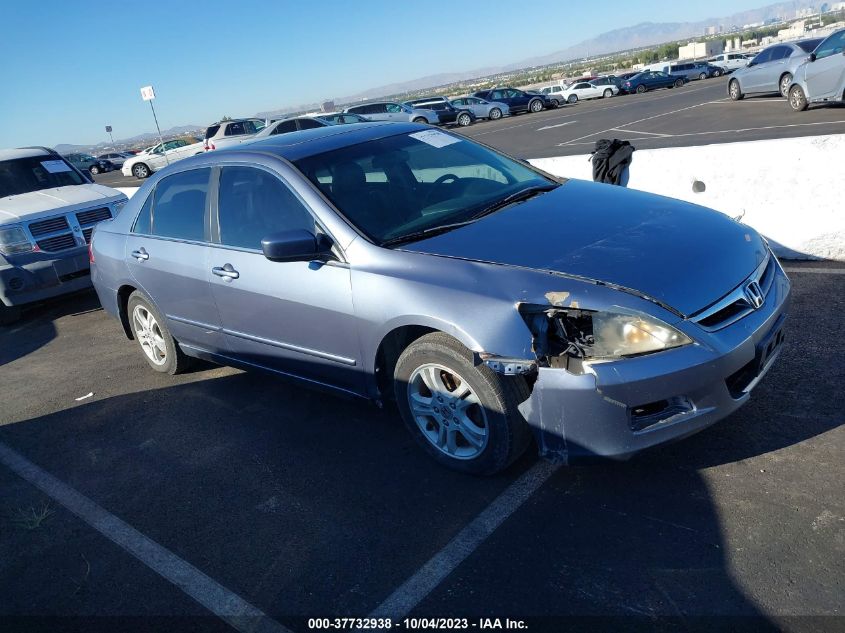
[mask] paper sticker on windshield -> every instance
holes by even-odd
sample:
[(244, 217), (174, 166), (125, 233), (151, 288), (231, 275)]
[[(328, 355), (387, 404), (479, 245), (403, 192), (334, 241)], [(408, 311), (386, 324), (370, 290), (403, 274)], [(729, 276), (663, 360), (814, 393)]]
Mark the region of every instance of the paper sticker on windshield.
[(55, 173), (68, 172), (72, 171), (71, 167), (61, 160), (50, 160), (48, 161), (41, 161), (41, 165), (50, 173)]
[(419, 132), (413, 133), (408, 136), (437, 148), (441, 148), (445, 146), (459, 142), (461, 140), (454, 137), (443, 133), (437, 130), (427, 130)]

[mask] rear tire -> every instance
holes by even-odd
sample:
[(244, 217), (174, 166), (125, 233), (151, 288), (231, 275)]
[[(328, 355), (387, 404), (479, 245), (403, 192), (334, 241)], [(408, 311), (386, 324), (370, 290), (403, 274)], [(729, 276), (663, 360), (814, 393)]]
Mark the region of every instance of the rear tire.
[(678, 88), (683, 87), (684, 83), (683, 79), (679, 79), (675, 81), (674, 86)]
[(646, 86), (642, 84), (641, 84), (636, 87), (636, 93), (641, 94), (646, 92), (647, 90)]
[(456, 121), (458, 126), (463, 127), (469, 126), (472, 122), (472, 118), (468, 113), (464, 112), (459, 114)]
[(723, 75), (724, 74), (722, 70), (720, 69), (718, 69), (713, 71), (713, 77), (719, 77)]
[(743, 99), (745, 95), (742, 93), (741, 88), (739, 83), (735, 78), (729, 82), (729, 89), (728, 87), (729, 97), (734, 101), (738, 101)]
[(5, 325), (9, 325), (19, 320), (21, 316), (21, 308), (18, 306), (7, 306), (0, 301), (0, 326)]
[(789, 73), (785, 73), (781, 78), (779, 83), (780, 93), (784, 98), (788, 97), (789, 92), (789, 88), (792, 82), (793, 76)]
[(143, 356), (153, 370), (170, 375), (182, 373), (189, 367), (191, 359), (184, 354), (175, 340), (170, 333), (163, 318), (146, 295), (136, 290), (129, 297), (127, 304), (127, 313), (131, 330)]
[(95, 165), (96, 166), (91, 166), (89, 170), (92, 176), (94, 175), (98, 175), (100, 172), (99, 167)]
[(397, 362), (394, 374), (394, 392), (403, 421), (420, 446), (436, 461), (445, 466), (462, 472), (479, 475), (491, 475), (504, 469), (522, 454), (530, 441), (530, 429), (516, 407), (529, 396), (528, 386), (521, 376), (506, 377), (497, 374), (484, 364), (476, 364), (473, 353), (453, 338), (440, 331), (421, 337), (403, 351)]
[(609, 98), (613, 96), (613, 94), (612, 89), (606, 89), (603, 94), (603, 98)]
[(790, 88), (788, 101), (793, 111), (798, 112), (805, 111), (808, 107), (808, 102), (802, 87), (796, 84)]
[(428, 120), (423, 117), (418, 117), (414, 119), (413, 120), (414, 123), (423, 124), (428, 124)]
[(699, 80), (703, 80), (707, 79), (707, 73), (702, 72), (702, 73), (699, 74)]
[(492, 108), (494, 109), (491, 109), (488, 115), (490, 120), (496, 120), (501, 118), (502, 117), (502, 113), (501, 109), (497, 108)]

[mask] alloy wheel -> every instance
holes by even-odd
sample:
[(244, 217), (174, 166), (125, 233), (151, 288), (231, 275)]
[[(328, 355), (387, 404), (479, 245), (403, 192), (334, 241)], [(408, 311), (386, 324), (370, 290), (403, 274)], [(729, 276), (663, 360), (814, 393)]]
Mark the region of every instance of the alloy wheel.
[(411, 374), (408, 383), (408, 400), (411, 413), (422, 434), (434, 447), (449, 457), (462, 460), (474, 459), (484, 451), (489, 439), (487, 418), (478, 396), (470, 384), (454, 371), (442, 365), (431, 363), (422, 365)]
[(164, 365), (167, 360), (167, 355), (166, 344), (160, 328), (154, 316), (147, 308), (142, 305), (138, 305), (134, 307), (132, 320), (135, 336), (139, 343), (143, 351), (150, 361), (156, 365)]

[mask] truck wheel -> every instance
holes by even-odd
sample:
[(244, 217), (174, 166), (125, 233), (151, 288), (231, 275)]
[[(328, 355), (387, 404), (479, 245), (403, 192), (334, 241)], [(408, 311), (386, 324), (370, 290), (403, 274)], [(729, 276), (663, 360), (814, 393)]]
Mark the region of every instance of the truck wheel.
[(0, 325), (9, 325), (19, 320), (21, 316), (21, 310), (19, 306), (7, 306), (0, 301)]
[(494, 474), (507, 467), (523, 453), (530, 440), (530, 429), (516, 406), (529, 396), (528, 386), (521, 376), (505, 377), (494, 372), (484, 364), (476, 364), (472, 352), (455, 339), (441, 332), (435, 332), (421, 337), (403, 351), (397, 362), (394, 374), (394, 393), (404, 422), (415, 439), (430, 456), (442, 465), (467, 473), (482, 475)]

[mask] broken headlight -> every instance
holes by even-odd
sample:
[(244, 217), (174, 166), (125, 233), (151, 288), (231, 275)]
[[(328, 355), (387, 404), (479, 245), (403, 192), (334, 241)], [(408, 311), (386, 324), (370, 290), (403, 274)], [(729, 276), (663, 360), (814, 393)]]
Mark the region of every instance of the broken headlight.
[(583, 359), (613, 359), (652, 353), (688, 344), (693, 341), (680, 331), (653, 317), (641, 313), (609, 312), (522, 305), (520, 311), (534, 337), (534, 351), (539, 359), (544, 360), (551, 365), (558, 365), (556, 361), (564, 357)]

